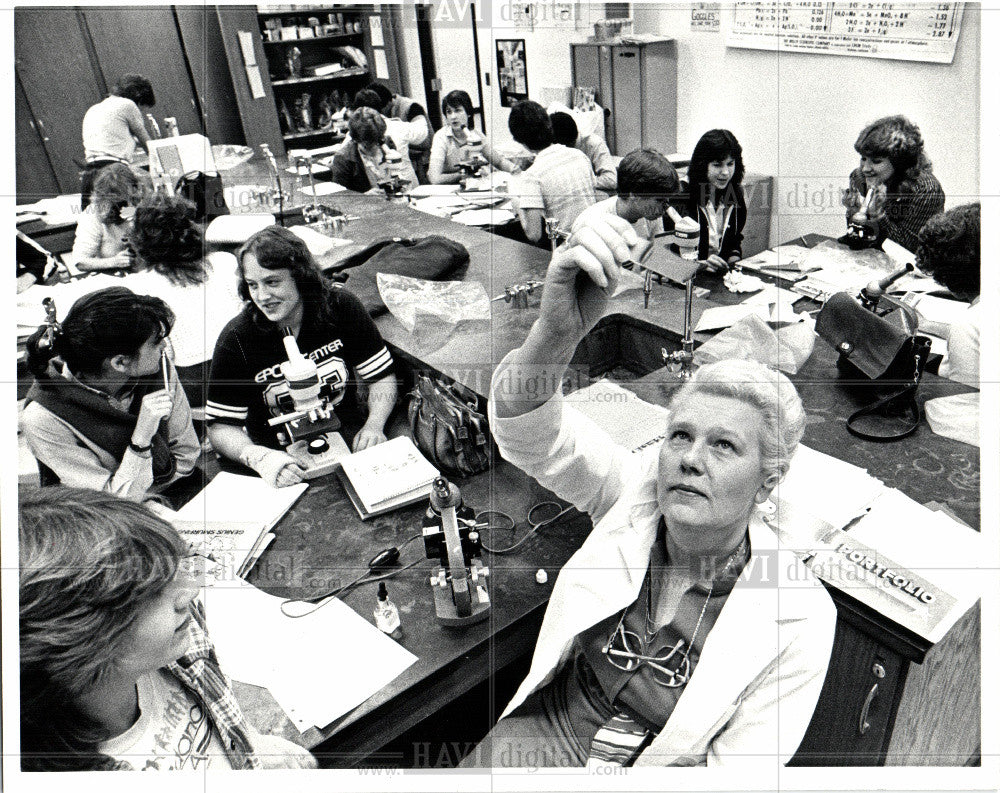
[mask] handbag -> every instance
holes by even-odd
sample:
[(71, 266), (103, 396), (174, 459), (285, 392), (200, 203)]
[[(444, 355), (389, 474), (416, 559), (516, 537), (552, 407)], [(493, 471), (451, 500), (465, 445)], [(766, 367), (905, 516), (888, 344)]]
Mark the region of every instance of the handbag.
[(478, 396), (457, 384), (417, 373), (415, 385), (410, 395), (408, 413), (411, 435), (418, 448), (444, 473), (464, 477), (483, 472), (490, 467), (493, 449), (485, 418), (478, 410)]
[(838, 370), (857, 395), (871, 400), (870, 404), (854, 412), (847, 420), (847, 428), (853, 435), (867, 440), (890, 441), (902, 439), (914, 433), (921, 419), (915, 395), (930, 351), (930, 341), (926, 336), (916, 335), (917, 317), (912, 308), (884, 296), (880, 301), (892, 307), (881, 315), (870, 311), (845, 291), (830, 296), (817, 317), (816, 332), (839, 353)]
[(175, 185), (175, 194), (180, 196), (194, 203), (196, 208), (196, 221), (200, 223), (207, 223), (222, 215), (228, 215), (230, 211), (226, 203), (221, 176), (217, 173), (207, 173), (200, 171), (191, 171), (182, 175)]

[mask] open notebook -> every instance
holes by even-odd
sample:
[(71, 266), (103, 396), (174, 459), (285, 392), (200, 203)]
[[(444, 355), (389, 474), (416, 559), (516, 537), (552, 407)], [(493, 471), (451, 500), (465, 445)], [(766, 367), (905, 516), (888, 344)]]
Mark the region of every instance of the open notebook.
[(341, 468), (337, 472), (348, 495), (362, 519), (367, 519), (416, 502), (430, 495), (432, 482), (439, 474), (438, 470), (426, 460), (409, 437), (403, 436), (350, 455), (341, 460)]

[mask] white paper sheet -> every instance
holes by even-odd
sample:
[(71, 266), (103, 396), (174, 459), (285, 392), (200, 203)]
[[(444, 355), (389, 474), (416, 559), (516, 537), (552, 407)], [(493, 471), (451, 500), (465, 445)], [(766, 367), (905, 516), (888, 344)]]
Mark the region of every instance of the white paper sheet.
[(315, 185), (315, 193), (312, 187), (308, 186), (300, 187), (299, 191), (309, 196), (323, 196), (346, 191), (347, 188), (335, 182), (320, 182)]
[(495, 208), (487, 208), (485, 209), (471, 209), (458, 213), (452, 217), (453, 220), (468, 226), (499, 225), (513, 221), (515, 216), (510, 210)]
[(313, 613), (297, 618), (286, 617), (280, 612), (281, 599), (267, 594), (242, 581), (217, 580), (209, 575), (203, 596), (209, 629), (223, 668), (232, 678), (268, 688), (301, 732), (314, 725), (322, 728), (384, 687), (416, 661), (417, 657), (395, 642), (340, 600), (334, 600)]

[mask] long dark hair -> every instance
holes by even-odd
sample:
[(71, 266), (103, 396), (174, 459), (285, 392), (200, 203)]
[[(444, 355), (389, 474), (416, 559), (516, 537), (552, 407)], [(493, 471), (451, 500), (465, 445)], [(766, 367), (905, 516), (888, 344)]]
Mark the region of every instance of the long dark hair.
[(170, 197), (156, 193), (144, 199), (137, 208), (129, 238), (140, 265), (153, 269), (176, 285), (187, 286), (204, 283), (207, 276), (203, 233), (195, 222), (196, 208), (193, 203), (181, 197)]
[(250, 305), (254, 321), (265, 328), (271, 324), (253, 302), (245, 280), (244, 262), (247, 254), (253, 254), (260, 266), (268, 270), (286, 269), (291, 272), (303, 304), (303, 316), (316, 316), (323, 322), (333, 322), (333, 317), (329, 308), (331, 285), (324, 277), (304, 241), (289, 230), (276, 224), (261, 230), (248, 239), (237, 252), (239, 278), (238, 295)]
[(891, 193), (912, 193), (916, 191), (916, 183), (923, 173), (932, 171), (932, 165), (924, 150), (924, 143), (918, 126), (900, 114), (879, 119), (866, 126), (859, 135), (854, 147), (859, 154), (868, 157), (883, 157), (889, 159), (894, 172), (886, 182), (887, 190)]
[(714, 188), (708, 181), (707, 173), (709, 164), (731, 156), (734, 161), (734, 172), (724, 195), (719, 197), (724, 203), (737, 204), (741, 186), (745, 173), (741, 146), (733, 133), (725, 129), (715, 129), (705, 133), (698, 141), (693, 151), (688, 171), (689, 192), (688, 199), (688, 214), (692, 217), (697, 217), (697, 207), (704, 205), (710, 196), (714, 195)]
[(144, 605), (168, 587), (188, 546), (171, 526), (143, 506), (100, 491), (51, 486), (27, 492), (19, 500), (19, 594), (21, 759), (23, 771), (109, 769), (116, 765), (111, 758), (98, 752), (97, 746), (104, 737), (101, 726), (78, 705), (81, 697), (105, 679), (131, 639), (129, 632)]
[(143, 345), (151, 339), (158, 341), (169, 334), (175, 319), (173, 312), (161, 298), (145, 295), (137, 295), (124, 287), (112, 287), (91, 293), (77, 300), (61, 323), (61, 329), (52, 333), (52, 343), (48, 344), (49, 326), (43, 325), (28, 339), (26, 345), (28, 370), (38, 378), (44, 374), (51, 359), (57, 355), (65, 362), (73, 374), (99, 374), (104, 360), (119, 355), (135, 356)]

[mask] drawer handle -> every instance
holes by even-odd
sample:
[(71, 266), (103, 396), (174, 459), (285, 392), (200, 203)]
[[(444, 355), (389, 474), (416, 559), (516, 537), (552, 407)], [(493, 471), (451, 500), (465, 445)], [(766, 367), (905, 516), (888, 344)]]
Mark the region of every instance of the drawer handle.
[[(860, 735), (865, 735), (871, 726), (868, 720), (868, 715), (870, 707), (878, 691), (878, 682), (873, 684), (865, 700), (861, 711), (858, 728)], [(881, 664), (875, 663), (872, 668), (872, 672), (874, 676), (880, 679), (885, 678), (885, 669)]]

